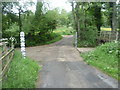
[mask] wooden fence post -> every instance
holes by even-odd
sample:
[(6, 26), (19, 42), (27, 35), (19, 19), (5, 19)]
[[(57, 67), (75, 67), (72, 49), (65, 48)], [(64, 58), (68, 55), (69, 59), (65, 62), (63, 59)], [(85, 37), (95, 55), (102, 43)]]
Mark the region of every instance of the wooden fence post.
[(0, 58), (0, 64), (2, 67), (1, 66), (0, 79), (1, 83), (4, 79), (5, 81), (5, 79), (7, 76), (6, 72), (7, 73), (8, 72), (10, 63), (12, 59), (14, 52), (14, 47), (13, 43), (14, 39), (11, 40), (11, 44), (10, 47), (11, 47), (9, 50), (6, 44), (8, 44), (8, 39), (1, 39), (0, 42), (1, 40), (2, 49), (4, 45), (5, 46), (4, 51), (7, 51), (5, 52), (4, 52), (2, 56)]

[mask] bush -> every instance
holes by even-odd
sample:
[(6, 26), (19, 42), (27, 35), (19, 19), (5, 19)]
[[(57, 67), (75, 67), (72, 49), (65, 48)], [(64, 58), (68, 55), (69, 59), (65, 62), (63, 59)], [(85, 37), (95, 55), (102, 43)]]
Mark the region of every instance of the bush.
[(65, 27), (59, 27), (55, 30), (53, 31), (56, 33), (62, 35), (73, 35), (74, 33), (74, 31), (72, 27), (67, 27), (63, 26)]
[[(62, 37), (62, 36), (58, 34), (54, 33), (50, 33), (52, 34), (39, 35), (36, 35), (31, 38), (26, 38), (26, 46), (34, 46), (39, 45), (50, 44), (50, 41), (52, 43), (57, 41), (63, 38)], [(26, 37), (27, 37), (27, 36), (26, 35)]]
[(19, 26), (15, 23), (11, 25), (9, 29), (5, 30), (3, 34), (3, 38), (8, 38), (12, 36), (13, 37), (19, 36), (19, 31), (18, 33), (19, 29)]
[(92, 47), (93, 47), (97, 45), (97, 40), (96, 42), (97, 36), (97, 29), (95, 27), (89, 26), (91, 27), (86, 28), (86, 30), (82, 31), (81, 30), (80, 39), (78, 39), (78, 47), (89, 47), (87, 46)]
[(109, 75), (115, 78), (120, 80), (118, 77), (118, 43), (112, 42), (110, 43), (106, 43), (102, 45), (97, 47), (94, 51), (87, 53), (85, 53), (81, 54), (81, 55), (88, 64), (95, 66)]

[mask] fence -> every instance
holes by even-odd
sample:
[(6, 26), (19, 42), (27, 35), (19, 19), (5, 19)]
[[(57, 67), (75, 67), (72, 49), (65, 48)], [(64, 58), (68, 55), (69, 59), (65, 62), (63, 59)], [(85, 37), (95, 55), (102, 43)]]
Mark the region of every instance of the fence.
[(98, 40), (101, 40), (105, 42), (109, 42), (115, 40), (117, 41), (118, 39), (118, 31), (100, 31), (100, 37), (99, 35)]
[(9, 66), (11, 61), (14, 54), (14, 47), (13, 40), (11, 40), (11, 43), (7, 43), (10, 41), (7, 39), (1, 39), (0, 42), (0, 64), (2, 67), (1, 66), (2, 70), (1, 68), (0, 78), (1, 77), (0, 81), (2, 81), (6, 76), (7, 71), (9, 71)]

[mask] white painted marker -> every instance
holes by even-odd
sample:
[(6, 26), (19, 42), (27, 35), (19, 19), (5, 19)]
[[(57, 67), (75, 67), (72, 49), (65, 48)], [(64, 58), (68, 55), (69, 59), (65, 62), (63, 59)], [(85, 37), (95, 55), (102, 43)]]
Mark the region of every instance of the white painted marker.
[(24, 59), (25, 59), (26, 55), (25, 46), (25, 37), (24, 39), (25, 35), (24, 32), (20, 32), (20, 36), (21, 46), (21, 52)]

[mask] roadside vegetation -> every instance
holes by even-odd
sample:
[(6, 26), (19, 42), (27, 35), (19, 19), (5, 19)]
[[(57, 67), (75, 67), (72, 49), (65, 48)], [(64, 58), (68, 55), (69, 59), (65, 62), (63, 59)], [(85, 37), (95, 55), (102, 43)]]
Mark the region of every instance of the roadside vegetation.
[(120, 19), (118, 12), (119, 12), (118, 7), (119, 9), (120, 5), (115, 2), (108, 2), (110, 3), (103, 2), (105, 3), (99, 2), (94, 2), (96, 3), (89, 2), (91, 3), (86, 2), (82, 3), (84, 2), (73, 2), (75, 1), (71, 2), (73, 17), (73, 26), (78, 35), (77, 36), (78, 43), (78, 47), (94, 47), (98, 45), (97, 39), (99, 39), (96, 37), (100, 36), (100, 31), (118, 31), (116, 30), (120, 29), (119, 20), (120, 22), (119, 18)]
[(37, 62), (34, 61), (27, 57), (25, 58), (27, 59), (23, 59), (21, 54), (20, 52), (16, 50), (15, 53), (15, 54), (12, 61), (10, 65), (10, 70), (11, 71), (7, 72), (7, 78), (4, 80), (2, 86), (3, 84), (3, 88), (35, 88), (35, 84), (38, 76), (38, 73), (41, 67), (39, 66)]
[(113, 29), (109, 28), (101, 28), (101, 31), (111, 31)]
[[(28, 46), (38, 46), (38, 45), (45, 45), (45, 44), (50, 44), (53, 43), (62, 39), (62, 36), (59, 33), (52, 33), (52, 34), (48, 34), (48, 35), (46, 35), (46, 37), (43, 36), (43, 38), (39, 37), (39, 36), (36, 36), (36, 39), (33, 40), (32, 36), (31, 38), (26, 39), (26, 45), (28, 47)], [(41, 39), (43, 39), (41, 43)], [(44, 39), (43, 38), (44, 38)]]
[(79, 37), (81, 38), (78, 38), (78, 47), (93, 47), (97, 46), (97, 39), (96, 41), (97, 37), (97, 31), (96, 27), (90, 27), (92, 26), (88, 27), (86, 31), (82, 31), (81, 34), (83, 34)]
[[(118, 79), (117, 75), (118, 75), (118, 62), (117, 53), (118, 51), (117, 46), (118, 48), (117, 43), (111, 42), (113, 43), (107, 43), (100, 46), (99, 46), (98, 45), (97, 38), (100, 34), (97, 32), (104, 31), (115, 31), (120, 30), (120, 24), (119, 26), (120, 21), (120, 17), (118, 8), (120, 7), (120, 4), (116, 4), (115, 2), (108, 2), (110, 3), (102, 2), (77, 2), (73, 0), (73, 1), (69, 2), (69, 3), (72, 7), (72, 11), (68, 12), (64, 9), (57, 8), (51, 9), (49, 5), (49, 3), (44, 0), (41, 0), (41, 2), (31, 2), (27, 2), (23, 0), (21, 0), (17, 2), (2, 2), (2, 34), (3, 38), (10, 38), (11, 36), (15, 38), (17, 42), (15, 46), (16, 47), (20, 47), (20, 33), (21, 31), (25, 32), (25, 42), (26, 46), (32, 46), (48, 44), (55, 42), (61, 39), (62, 39), (62, 35), (74, 35), (76, 31), (77, 33), (78, 47), (94, 47), (98, 46), (94, 52), (91, 52), (82, 54), (82, 56), (88, 64), (95, 66), (114, 78)], [(15, 51), (15, 55), (10, 66), (10, 70), (7, 74), (8, 78), (3, 84), (3, 88), (35, 88), (35, 82), (37, 78), (38, 71), (40, 68), (38, 64), (34, 61), (28, 58), (24, 59), (22, 58), (21, 54), (17, 51)], [(34, 12), (28, 7), (36, 7), (35, 11)]]
[(75, 33), (75, 29), (74, 31), (72, 27), (68, 27), (64, 26), (62, 27), (57, 27), (57, 28), (55, 31), (54, 29), (54, 33), (62, 35), (73, 35)]
[(109, 75), (118, 80), (119, 79), (120, 81), (120, 78), (118, 78), (118, 72), (119, 74), (118, 69), (118, 63), (120, 59), (118, 59), (118, 50), (119, 52), (118, 47), (118, 43), (112, 42), (110, 43), (106, 43), (97, 47), (95, 50), (88, 53), (82, 53), (81, 55), (87, 63), (96, 67), (104, 72)]
[[(11, 36), (15, 38), (17, 42), (15, 46), (16, 47), (20, 47), (20, 33), (22, 30), (25, 34), (25, 45), (28, 46), (32, 46), (48, 44), (55, 42), (61, 39), (62, 39), (62, 35), (69, 35), (73, 33), (72, 28), (68, 28), (73, 26), (72, 25), (71, 23), (72, 21), (72, 12), (67, 12), (66, 10), (57, 8), (53, 9), (52, 10), (48, 9), (48, 5), (47, 2), (37, 2), (36, 4), (33, 2), (25, 2), (19, 1), (17, 2), (2, 2), (2, 34), (3, 38), (10, 38)], [(10, 65), (10, 70), (7, 74), (7, 78), (3, 83), (3, 88), (35, 88), (35, 83), (37, 79), (38, 73), (38, 72), (40, 69), (39, 65), (34, 61), (27, 57), (26, 59), (23, 59), (21, 55), (18, 51), (15, 51), (15, 54), (13, 59)], [(37, 7), (36, 8), (35, 12), (31, 12), (33, 11), (28, 8), (33, 6)], [(16, 11), (16, 12), (14, 11), (15, 9)]]
[[(63, 37), (60, 35), (68, 35), (73, 33), (72, 28), (68, 28), (73, 26), (72, 25), (71, 23), (72, 21), (72, 12), (67, 12), (66, 10), (57, 8), (51, 9), (53, 10), (48, 9), (48, 5), (47, 2), (37, 2), (36, 5), (35, 4), (34, 2), (25, 2), (19, 1), (21, 2), (3, 2), (2, 5), (3, 6), (2, 11), (3, 11), (2, 16), (2, 27), (3, 31), (2, 34), (3, 38), (15, 37), (17, 42), (16, 47), (20, 47), (20, 37), (19, 35), (21, 31), (25, 32), (25, 36), (26, 46), (34, 46), (39, 45), (48, 44), (52, 43), (61, 39)], [(34, 12), (31, 11), (33, 10), (29, 10), (29, 6), (30, 8), (31, 6), (36, 6), (36, 11)], [(18, 7), (19, 8), (15, 8), (18, 13), (17, 14), (14, 10), (14, 7)], [(59, 27), (61, 28), (58, 28)]]
[[(112, 31), (112, 29), (110, 28), (103, 27), (102, 26), (101, 31)], [(118, 27), (116, 30), (119, 31)]]

